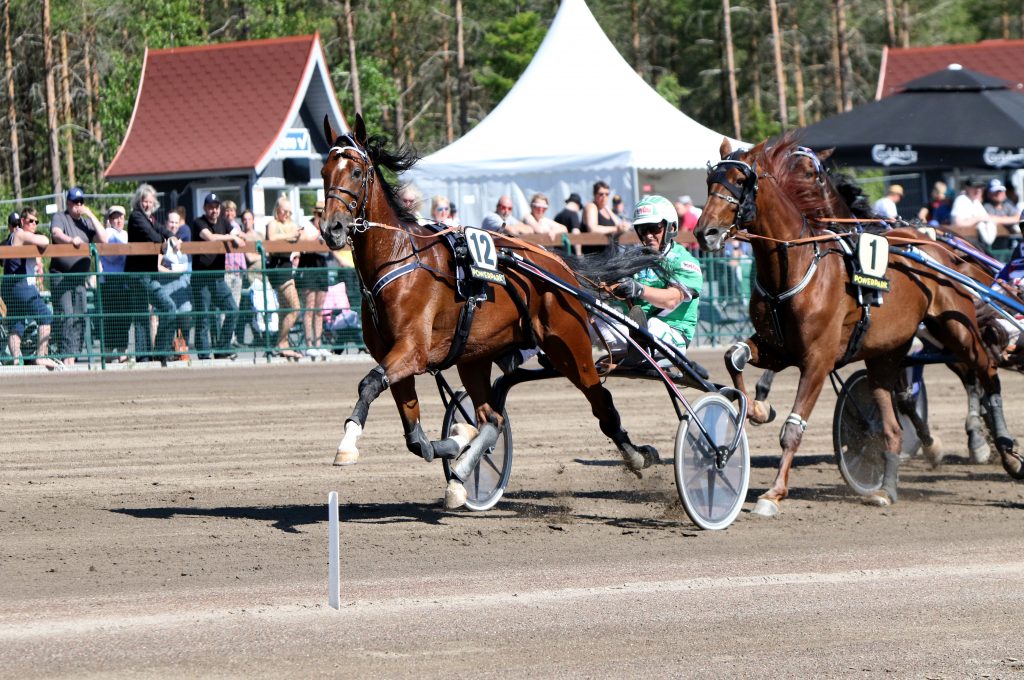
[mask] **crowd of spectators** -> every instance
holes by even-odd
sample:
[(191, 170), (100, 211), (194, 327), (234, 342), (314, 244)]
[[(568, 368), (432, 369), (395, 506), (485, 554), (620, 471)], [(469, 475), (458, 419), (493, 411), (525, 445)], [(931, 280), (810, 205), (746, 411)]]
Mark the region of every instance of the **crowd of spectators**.
[[(42, 258), (20, 257), (1, 259), (4, 276), (0, 278), (1, 356), (5, 362), (22, 363), (22, 357), (54, 371), (97, 356), (92, 343), (97, 342), (106, 362), (158, 361), (164, 364), (190, 356), (200, 359), (235, 359), (246, 342), (257, 351), (268, 345), (274, 355), (297, 361), (302, 355), (292, 346), (303, 347), (310, 359), (327, 358), (333, 343), (325, 334), (325, 316), (328, 333), (359, 328), (358, 314), (351, 310), (344, 278), (331, 272), (352, 262), (321, 252), (306, 252), (308, 246), (321, 241), (319, 227), (324, 205), (317, 201), (310, 220), (295, 220), (289, 199), (283, 195), (274, 206), (274, 217), (266, 224), (265, 239), (259, 235), (254, 214), (211, 192), (203, 197), (202, 212), (189, 224), (182, 206), (168, 211), (162, 220), (156, 189), (141, 183), (128, 206), (108, 205), (99, 220), (81, 187), (74, 187), (65, 194), (66, 209), (53, 215), (48, 236), (37, 232), (41, 219), (31, 206), (9, 215), (7, 235), (0, 245), (45, 247), (51, 244), (68, 244), (80, 249), (89, 244), (159, 244), (158, 255), (102, 253), (94, 261), (88, 248), (76, 255), (49, 258), (49, 273), (44, 273)], [(259, 252), (242, 252), (243, 246), (264, 240), (292, 243), (297, 251), (268, 253), (265, 271)], [(198, 242), (222, 242), (226, 247), (188, 255), (181, 246), (194, 238)], [(301, 313), (303, 337), (297, 339), (296, 323)], [(329, 290), (334, 308), (326, 306)]]

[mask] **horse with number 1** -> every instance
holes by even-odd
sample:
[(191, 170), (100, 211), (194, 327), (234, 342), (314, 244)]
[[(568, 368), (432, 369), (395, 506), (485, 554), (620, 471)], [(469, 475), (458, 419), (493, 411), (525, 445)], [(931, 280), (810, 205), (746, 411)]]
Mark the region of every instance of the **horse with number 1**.
[[(828, 199), (813, 191), (790, 161), (795, 145), (787, 136), (774, 143), (765, 142), (747, 150), (734, 150), (726, 139), (720, 149), (722, 160), (708, 170), (708, 202), (694, 232), (703, 249), (719, 251), (727, 239), (742, 230), (752, 242), (758, 278), (749, 308), (755, 334), (730, 350), (726, 361), (736, 388), (744, 391), (742, 368), (746, 363), (776, 371), (795, 365), (800, 371), (796, 400), (779, 436), (783, 454), (774, 484), (758, 499), (755, 514), (776, 515), (788, 491), (789, 470), (825, 378), (836, 367), (863, 358), (872, 395), (882, 417), (885, 446), (882, 487), (865, 498), (868, 503), (883, 506), (896, 502), (901, 431), (892, 403), (892, 393), (902, 363), (920, 323), (977, 376), (988, 425), (1008, 473), (1019, 478), (1023, 463), (1004, 419), (997, 368), (983, 345), (972, 295), (945, 276), (890, 248), (883, 238), (862, 233), (857, 239), (871, 270), (856, 281), (886, 289), (881, 306), (864, 305), (852, 291), (857, 287), (837, 235), (817, 228), (807, 216), (832, 214)], [(952, 270), (956, 264), (949, 250), (935, 243), (917, 243), (917, 252)], [(906, 242), (918, 240), (913, 229), (889, 232)], [(752, 404), (751, 418), (769, 419)]]
[[(465, 485), (486, 451), (494, 445), (503, 427), (502, 398), (495, 399), (490, 386), (491, 362), (533, 345), (541, 348), (552, 366), (583, 392), (603, 432), (615, 443), (629, 468), (637, 475), (658, 459), (654, 447), (633, 445), (623, 427), (609, 391), (603, 385), (592, 358), (588, 313), (577, 299), (540, 281), (510, 271), (498, 272), (495, 243), (544, 268), (560, 270), (564, 278), (575, 283), (576, 275), (559, 257), (526, 243), (482, 231), (421, 224), (402, 205), (380, 168), (399, 173), (411, 168), (416, 159), (410, 151), (387, 152), (380, 138), (368, 138), (362, 116), (357, 114), (354, 132), (337, 135), (325, 117), (324, 134), (332, 145), (322, 170), (326, 194), (321, 234), (332, 250), (350, 244), (363, 292), (364, 340), (377, 365), (359, 383), (357, 402), (348, 420), (335, 457), (335, 465), (355, 464), (359, 455), (357, 441), (365, 425), (370, 404), (387, 388), (391, 390), (403, 424), (407, 449), (427, 461), (439, 458), (449, 462), (450, 477), (445, 494), (445, 506), (454, 509), (466, 503)], [(422, 428), (414, 377), (429, 372), (436, 373), (454, 364), (473, 405), (472, 424), (456, 424), (447, 438), (431, 441)], [(507, 281), (506, 285), (493, 285), (474, 295), (459, 295), (465, 280), (457, 273), (454, 253), (461, 247), (477, 255), (473, 274)], [(624, 258), (621, 271), (612, 272), (607, 280), (618, 279), (650, 266), (650, 258)], [(445, 239), (448, 235), (455, 237), (451, 248)]]

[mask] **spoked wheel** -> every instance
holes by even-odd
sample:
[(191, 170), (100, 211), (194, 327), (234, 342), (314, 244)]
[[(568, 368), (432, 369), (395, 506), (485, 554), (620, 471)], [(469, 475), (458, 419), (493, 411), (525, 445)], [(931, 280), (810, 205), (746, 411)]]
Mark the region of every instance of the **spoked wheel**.
[[(467, 493), (466, 508), (475, 511), (483, 511), (491, 509), (501, 498), (510, 478), (512, 463), (512, 451), (513, 447), (510, 423), (507, 413), (503, 410), (502, 415), (504, 424), (494, 445), (483, 455), (478, 466), (464, 483)], [(463, 389), (456, 393), (446, 410), (442, 425), (442, 438), (448, 437), (452, 426), (459, 422), (477, 425), (472, 401)], [(444, 472), (447, 480), (451, 479), (451, 461), (443, 460)]]
[(703, 530), (719, 530), (728, 527), (740, 512), (748, 490), (750, 467), (749, 451), (746, 433), (742, 433), (736, 449), (720, 468), (717, 463), (718, 453), (714, 448), (730, 446), (739, 425), (737, 411), (731, 402), (720, 394), (711, 394), (700, 400), (694, 408), (696, 417), (711, 436), (714, 446), (703, 436), (694, 419), (688, 415), (680, 421), (675, 441), (674, 464), (677, 487), (683, 507), (690, 519)]

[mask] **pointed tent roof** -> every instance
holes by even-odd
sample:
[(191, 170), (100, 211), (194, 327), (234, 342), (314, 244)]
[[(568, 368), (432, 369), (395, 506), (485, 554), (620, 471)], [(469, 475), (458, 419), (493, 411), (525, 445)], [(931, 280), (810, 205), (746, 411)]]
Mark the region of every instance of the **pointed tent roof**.
[(563, 168), (626, 166), (647, 169), (703, 168), (707, 160), (716, 159), (723, 135), (700, 125), (666, 101), (630, 67), (604, 33), (583, 0), (564, 0), (532, 62), (503, 100), (483, 121), (456, 142), (423, 159), (411, 174), (450, 177), (485, 174), (510, 174), (530, 170), (558, 171)]
[(308, 101), (318, 122), (327, 114), (336, 129), (348, 129), (337, 101), (318, 34), (302, 36), (146, 51), (135, 105), (125, 138), (105, 174), (108, 179), (139, 179), (260, 173), (271, 160), (281, 135), (291, 125), (304, 101)]
[(957, 63), (968, 69), (992, 75), (1008, 82), (1011, 89), (1024, 90), (1024, 40), (987, 40), (974, 44), (963, 44), (901, 48), (883, 47), (882, 62), (876, 94), (876, 100), (888, 97), (902, 90), (907, 82), (916, 78), (945, 68), (950, 64)]

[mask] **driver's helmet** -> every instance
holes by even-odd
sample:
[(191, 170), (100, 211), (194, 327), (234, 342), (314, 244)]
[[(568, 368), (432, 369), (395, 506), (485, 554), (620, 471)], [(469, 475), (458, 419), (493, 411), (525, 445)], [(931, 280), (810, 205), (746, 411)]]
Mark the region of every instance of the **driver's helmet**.
[(634, 230), (638, 225), (651, 224), (663, 224), (662, 253), (667, 253), (678, 232), (678, 215), (674, 206), (670, 201), (660, 195), (651, 195), (644, 198), (636, 204), (633, 216)]
[(19, 226), (21, 217), (19, 213), (16, 211), (10, 213), (7, 220), (8, 228), (12, 230)]

